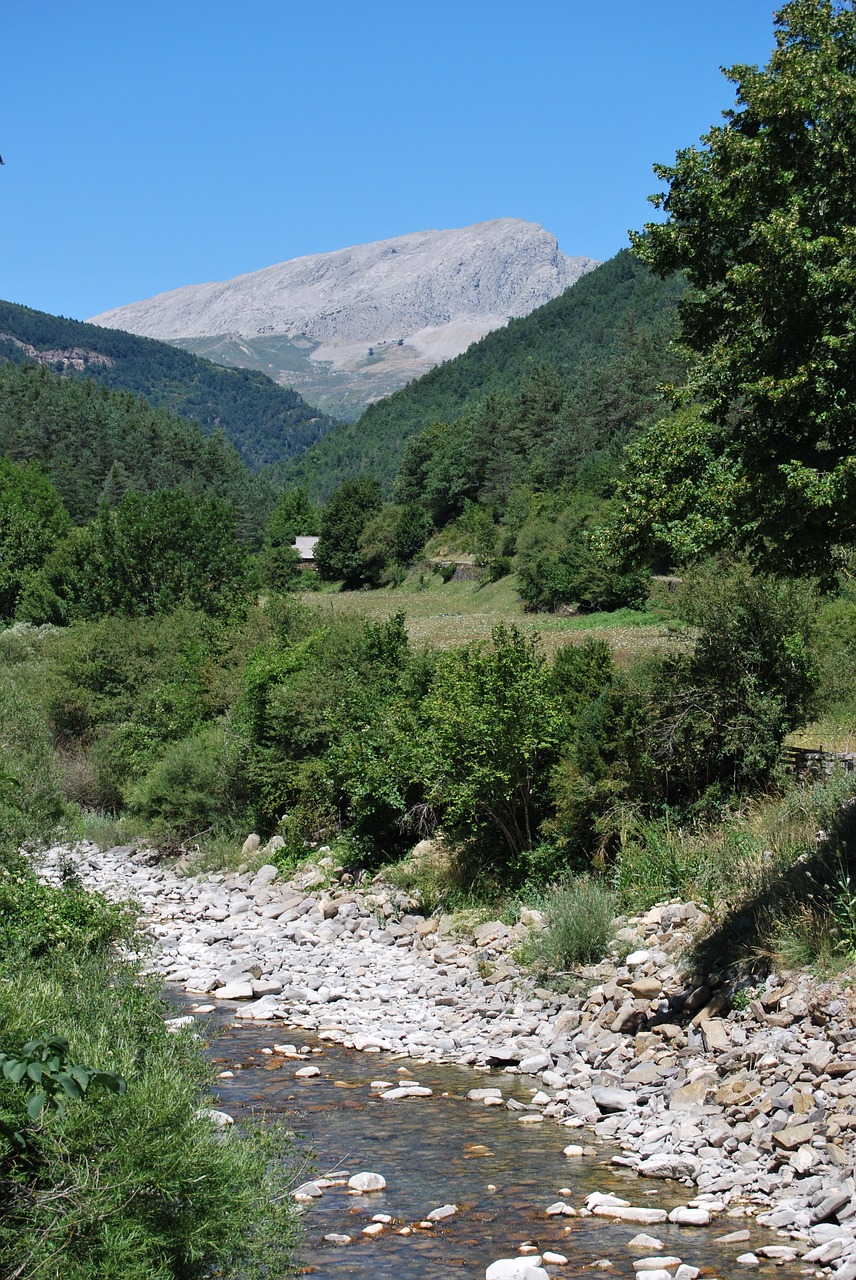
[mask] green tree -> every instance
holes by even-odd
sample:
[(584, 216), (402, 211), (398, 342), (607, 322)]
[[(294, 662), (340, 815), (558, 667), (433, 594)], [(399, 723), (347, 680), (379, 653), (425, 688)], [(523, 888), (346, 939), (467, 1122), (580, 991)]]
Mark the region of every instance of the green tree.
[(361, 581), (363, 562), (360, 547), (360, 539), (367, 521), (382, 507), (381, 487), (374, 478), (366, 475), (344, 482), (332, 497), (322, 516), (319, 541), (316, 548), (316, 561), (320, 575), (327, 580), (343, 580), (346, 586), (356, 585)]
[(15, 614), (21, 595), (36, 572), (56, 545), (71, 530), (71, 520), (54, 487), (36, 464), (18, 465), (0, 457), (0, 619), (11, 619)]
[(240, 606), (246, 587), (246, 556), (236, 539), (234, 510), (219, 499), (195, 499), (180, 490), (165, 490), (144, 496), (129, 490), (113, 510), (102, 504), (95, 522), (85, 530), (74, 530), (47, 561), (41, 573), (35, 576), (21, 605), (21, 615), (30, 621), (63, 623), (108, 614), (143, 616), (168, 612), (185, 605), (215, 616), (227, 615)]
[(723, 549), (735, 540), (738, 497), (738, 472), (736, 464), (723, 450), (721, 427), (704, 418), (697, 406), (688, 406), (654, 424), (642, 437), (627, 448), (624, 470), (616, 489), (615, 502), (604, 533), (605, 548), (625, 565), (658, 562), (683, 565)]
[(279, 496), (266, 527), (264, 542), (265, 547), (291, 547), (298, 536), (308, 536), (317, 535), (320, 531), (320, 512), (313, 502), (312, 504), (304, 487), (286, 488)]
[(549, 771), (557, 759), (564, 728), (560, 705), (553, 692), (548, 669), (536, 642), (501, 624), (494, 629), (491, 646), (476, 643), (441, 657), (436, 681), (425, 702), (430, 728), (426, 751), (429, 794), (440, 811), (443, 828), (454, 838), (475, 843), (493, 855), (497, 870), (510, 867), (521, 871), (520, 856), (532, 846), (549, 807)]
[(650, 754), (661, 773), (663, 795), (671, 803), (686, 804), (752, 790), (767, 784), (778, 762), (785, 734), (805, 724), (816, 707), (817, 677), (813, 646), (816, 595), (803, 583), (753, 574), (745, 565), (732, 569), (716, 562), (700, 570), (686, 591), (682, 611), (687, 622), (699, 631), (687, 652), (668, 655), (659, 665), (651, 688)]
[(694, 358), (685, 394), (699, 399), (708, 418), (722, 427), (719, 450), (740, 473), (737, 534), (755, 562), (792, 572), (828, 571), (830, 547), (853, 542), (856, 492), (856, 234), (853, 211), (856, 170), (856, 9), (841, 0), (791, 0), (776, 13), (776, 46), (765, 68), (737, 65), (724, 73), (737, 87), (736, 105), (695, 146), (679, 151), (673, 164), (654, 167), (669, 189), (651, 198), (669, 217), (633, 238), (638, 255), (661, 275), (683, 270), (693, 288), (682, 305), (682, 337)]

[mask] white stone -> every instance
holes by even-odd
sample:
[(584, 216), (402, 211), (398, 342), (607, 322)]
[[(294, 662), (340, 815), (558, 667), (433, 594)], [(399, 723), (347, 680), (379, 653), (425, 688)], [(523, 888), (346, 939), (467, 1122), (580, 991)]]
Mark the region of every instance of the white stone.
[(595, 1215), (612, 1218), (622, 1221), (639, 1223), (645, 1225), (651, 1225), (661, 1223), (667, 1220), (667, 1214), (665, 1210), (642, 1207), (627, 1207), (603, 1205), (598, 1205), (592, 1211)]
[(538, 1254), (530, 1257), (499, 1259), (487, 1267), (485, 1274), (485, 1280), (549, 1280), (548, 1273), (540, 1266), (541, 1258)]
[(311, 1198), (319, 1198), (323, 1195), (323, 1191), (318, 1182), (313, 1180), (302, 1184), (293, 1191), (292, 1195)]
[(701, 1208), (694, 1208), (679, 1206), (669, 1212), (668, 1217), (671, 1223), (686, 1226), (706, 1226), (710, 1224), (712, 1215), (709, 1210)]
[(351, 1190), (363, 1193), (383, 1190), (387, 1184), (385, 1179), (382, 1175), (372, 1172), (365, 1171), (351, 1176), (348, 1181), (348, 1186)]
[(218, 989), (216, 993), (218, 999), (229, 1000), (247, 1000), (252, 999), (255, 994), (251, 982), (238, 981), (229, 983)]
[(440, 1221), (452, 1216), (458, 1212), (458, 1206), (455, 1204), (445, 1204), (433, 1210), (427, 1214), (427, 1220), (433, 1222)]
[(639, 1233), (629, 1241), (627, 1247), (632, 1250), (649, 1251), (656, 1251), (661, 1250), (664, 1246), (663, 1241), (646, 1233)]
[(635, 1271), (664, 1270), (670, 1271), (680, 1266), (682, 1261), (679, 1257), (667, 1255), (653, 1255), (634, 1260), (633, 1267)]
[(210, 1108), (208, 1109), (200, 1109), (195, 1114), (196, 1118), (204, 1118), (221, 1127), (229, 1126), (234, 1124), (234, 1118), (229, 1113), (216, 1109)]

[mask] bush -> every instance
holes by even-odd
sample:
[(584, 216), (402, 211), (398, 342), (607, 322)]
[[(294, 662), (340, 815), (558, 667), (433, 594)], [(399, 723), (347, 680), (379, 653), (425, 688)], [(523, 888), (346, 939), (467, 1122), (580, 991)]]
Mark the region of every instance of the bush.
[(127, 798), (131, 812), (179, 837), (186, 837), (215, 825), (234, 814), (231, 781), (231, 759), (224, 732), (216, 727), (209, 727), (172, 745), (139, 783), (129, 789)]
[(577, 965), (595, 962), (603, 958), (612, 936), (614, 919), (617, 909), (617, 901), (614, 894), (599, 880), (584, 876), (556, 889), (546, 904), (547, 927), (536, 940), (534, 947), (534, 962), (550, 971), (565, 971)]
[(724, 798), (771, 784), (786, 734), (806, 722), (815, 705), (818, 680), (812, 649), (816, 596), (808, 583), (782, 581), (751, 573), (746, 567), (707, 566), (687, 585), (683, 612), (688, 624), (699, 629), (689, 651), (668, 657), (661, 662), (652, 689), (651, 753), (662, 773), (664, 797), (672, 804), (718, 803)]
[(499, 867), (521, 873), (520, 855), (532, 846), (549, 807), (549, 774), (559, 752), (565, 726), (560, 707), (552, 694), (548, 669), (536, 641), (525, 638), (517, 628), (495, 627), (490, 647), (479, 642), (441, 656), (436, 680), (424, 704), (428, 722), (425, 763), (428, 797), (439, 811), (443, 828), (452, 840), (472, 842)]

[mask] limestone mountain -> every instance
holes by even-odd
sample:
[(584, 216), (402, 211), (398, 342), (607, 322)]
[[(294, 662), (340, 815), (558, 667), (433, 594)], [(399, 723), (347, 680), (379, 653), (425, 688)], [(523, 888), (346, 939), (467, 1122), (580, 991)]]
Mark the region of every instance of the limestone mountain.
[(363, 408), (467, 349), (475, 341), (556, 297), (598, 264), (585, 257), (568, 258), (559, 250), (556, 238), (535, 223), (505, 218), (453, 230), (425, 231), (332, 252), (298, 258), (220, 283), (191, 285), (93, 316), (94, 323), (169, 342), (222, 364), (256, 369), (297, 390), (306, 400), (340, 417), (355, 418)]

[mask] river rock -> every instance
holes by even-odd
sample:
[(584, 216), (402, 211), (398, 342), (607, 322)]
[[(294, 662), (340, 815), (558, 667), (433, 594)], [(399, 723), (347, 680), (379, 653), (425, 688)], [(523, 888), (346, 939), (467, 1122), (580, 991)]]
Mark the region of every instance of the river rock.
[(636, 1170), (641, 1176), (656, 1178), (671, 1179), (694, 1178), (698, 1172), (701, 1163), (697, 1157), (686, 1153), (664, 1153), (650, 1156), (636, 1165)]
[(645, 1233), (639, 1233), (630, 1240), (627, 1245), (628, 1249), (639, 1251), (661, 1250), (663, 1247), (663, 1241)]
[(612, 1218), (622, 1221), (639, 1223), (643, 1225), (651, 1225), (665, 1222), (668, 1216), (666, 1210), (646, 1207), (607, 1205), (598, 1205), (592, 1211), (595, 1215)]
[(351, 1190), (362, 1193), (371, 1192), (382, 1190), (387, 1186), (384, 1176), (374, 1172), (365, 1171), (351, 1176), (348, 1181), (348, 1186)]
[(603, 1112), (619, 1112), (628, 1110), (637, 1106), (637, 1095), (631, 1091), (620, 1088), (604, 1087), (594, 1087), (591, 1092), (591, 1096), (597, 1107)]
[(454, 1204), (445, 1204), (433, 1210), (427, 1214), (427, 1220), (431, 1222), (441, 1221), (458, 1213), (458, 1206)]
[(675, 1224), (685, 1226), (708, 1226), (711, 1221), (711, 1213), (707, 1208), (679, 1206), (672, 1209), (668, 1215), (669, 1221)]
[(251, 1000), (254, 996), (252, 981), (237, 981), (228, 983), (217, 990), (217, 998), (225, 1000)]
[(532, 1257), (500, 1259), (486, 1267), (485, 1280), (549, 1280), (549, 1274), (540, 1266), (541, 1258), (540, 1254)]

